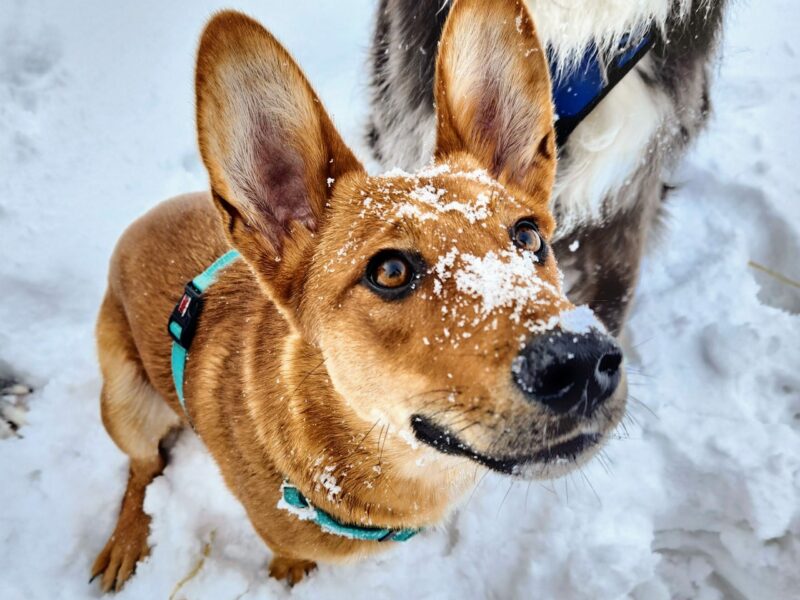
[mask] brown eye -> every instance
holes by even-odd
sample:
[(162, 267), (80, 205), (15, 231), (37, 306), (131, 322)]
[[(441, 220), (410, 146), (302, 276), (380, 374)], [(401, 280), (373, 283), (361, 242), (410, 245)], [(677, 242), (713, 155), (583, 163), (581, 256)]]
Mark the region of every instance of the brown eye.
[(413, 282), (416, 278), (417, 271), (412, 260), (404, 252), (396, 250), (385, 250), (374, 256), (369, 262), (364, 278), (369, 287), (378, 294), (388, 299), (396, 299), (402, 297), (413, 288)]
[(536, 226), (533, 222), (527, 219), (522, 219), (515, 224), (511, 231), (512, 239), (515, 245), (521, 249), (535, 253), (538, 253), (542, 248), (544, 244)]
[(373, 274), (374, 283), (384, 288), (393, 289), (406, 285), (410, 281), (411, 271), (410, 266), (402, 257), (391, 257), (377, 265)]

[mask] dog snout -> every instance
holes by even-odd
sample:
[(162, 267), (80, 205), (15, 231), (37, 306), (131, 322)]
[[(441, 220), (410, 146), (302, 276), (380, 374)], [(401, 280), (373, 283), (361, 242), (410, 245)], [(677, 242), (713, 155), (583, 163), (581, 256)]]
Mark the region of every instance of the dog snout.
[(539, 403), (562, 415), (574, 409), (588, 416), (614, 393), (620, 382), (623, 355), (619, 346), (610, 336), (594, 330), (584, 333), (576, 334), (557, 330), (538, 336), (529, 342), (516, 358), (512, 367), (513, 379), (529, 401)]

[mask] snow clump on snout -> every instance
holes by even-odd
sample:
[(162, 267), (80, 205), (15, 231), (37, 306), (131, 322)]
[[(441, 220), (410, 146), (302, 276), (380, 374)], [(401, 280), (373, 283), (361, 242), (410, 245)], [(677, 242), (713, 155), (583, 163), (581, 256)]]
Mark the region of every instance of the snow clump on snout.
[[(536, 275), (535, 264), (539, 261), (532, 252), (521, 252), (513, 250), (503, 250), (496, 253), (491, 251), (481, 257), (468, 254), (461, 254), (462, 266), (455, 273), (455, 281), (458, 291), (477, 299), (479, 309), (485, 316), (503, 307), (512, 309), (512, 319), (518, 322), (523, 309), (532, 303), (544, 304), (550, 302), (552, 294), (559, 295), (558, 289)], [(544, 295), (545, 290), (551, 293)]]
[[(498, 251), (490, 251), (481, 256), (459, 251), (457, 247), (452, 247), (445, 255), (441, 256), (432, 269), (434, 295), (444, 299), (443, 312), (455, 314), (470, 305), (476, 314), (470, 325), (474, 327), (485, 318), (502, 309), (510, 310), (509, 318), (518, 323), (535, 307), (549, 307), (564, 296), (557, 286), (541, 278), (537, 272), (538, 258), (535, 254), (512, 247)], [(527, 319), (522, 323), (530, 332), (541, 333), (558, 327), (563, 331), (577, 334), (586, 333), (591, 330), (606, 332), (603, 325), (587, 305), (566, 309), (545, 319)], [(445, 283), (452, 279), (458, 294), (454, 299), (445, 291)]]
[(438, 296), (442, 296), (444, 283), (452, 278), (460, 295), (475, 300), (473, 307), (483, 318), (501, 309), (511, 309), (511, 317), (515, 322), (519, 322), (525, 310), (536, 304), (543, 306), (552, 304), (554, 297), (562, 296), (558, 288), (537, 275), (536, 266), (539, 261), (534, 253), (511, 248), (498, 251), (490, 251), (481, 257), (468, 253), (461, 253), (454, 247), (437, 262), (433, 269), (434, 277), (434, 293)]

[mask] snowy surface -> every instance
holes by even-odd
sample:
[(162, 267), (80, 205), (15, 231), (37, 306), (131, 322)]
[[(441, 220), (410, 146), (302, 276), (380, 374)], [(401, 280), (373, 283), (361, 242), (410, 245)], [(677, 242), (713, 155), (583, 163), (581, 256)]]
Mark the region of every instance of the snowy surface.
[[(165, 473), (150, 487), (145, 507), (153, 516), (153, 552), (118, 598), (167, 598), (208, 552), (198, 573), (175, 592), (175, 598), (428, 598), (798, 598), (800, 584), (800, 290), (747, 265), (751, 260), (800, 280), (800, 192), (797, 173), (799, 152), (800, 42), (795, 34), (800, 9), (794, 0), (734, 4), (716, 91), (716, 116), (709, 131), (676, 177), (666, 230), (648, 257), (632, 317), (632, 403), (626, 428), (584, 472), (548, 485), (515, 483), (491, 474), (448, 523), (361, 564), (321, 568), (293, 589), (266, 577), (267, 552), (196, 437), (184, 434)], [(0, 599), (98, 597), (98, 587), (86, 585), (90, 566), (112, 529), (126, 477), (126, 461), (104, 432), (98, 414), (99, 379), (91, 333), (112, 246), (126, 224), (170, 194), (204, 187), (207, 181), (195, 151), (192, 108), (192, 64), (197, 35), (215, 3), (208, 1), (66, 2), (55, 0), (2, 0), (0, 8), (0, 368), (10, 365), (37, 388), (21, 439), (0, 440)], [(360, 124), (365, 112), (364, 62), (371, 25), (373, 1), (288, 3), (262, 0), (232, 3), (256, 16), (276, 33), (300, 60), (350, 143), (360, 148)]]

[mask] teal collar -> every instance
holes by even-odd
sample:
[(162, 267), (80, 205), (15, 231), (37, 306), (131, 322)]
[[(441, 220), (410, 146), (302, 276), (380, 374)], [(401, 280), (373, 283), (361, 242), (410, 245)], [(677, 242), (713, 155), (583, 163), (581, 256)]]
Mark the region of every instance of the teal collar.
[(370, 527), (351, 525), (342, 523), (328, 513), (312, 506), (298, 489), (293, 485), (286, 481), (281, 486), (281, 498), (277, 506), (292, 513), (302, 520), (308, 520), (317, 524), (323, 531), (346, 538), (358, 540), (383, 542), (388, 541), (405, 542), (414, 536), (422, 530), (413, 528), (402, 528), (398, 529)]
[[(238, 251), (230, 250), (219, 258), (205, 270), (185, 286), (184, 293), (172, 312), (168, 324), (168, 332), (173, 340), (171, 362), (174, 385), (181, 406), (191, 424), (191, 418), (186, 408), (184, 396), (184, 375), (188, 352), (196, 330), (203, 303), (203, 292), (215, 282), (220, 271), (240, 258)], [(296, 487), (285, 481), (281, 487), (281, 498), (277, 507), (287, 510), (303, 520), (313, 521), (325, 532), (351, 539), (370, 541), (405, 541), (416, 535), (420, 530), (409, 528), (397, 529), (355, 526), (342, 523), (323, 510), (313, 507)]]

